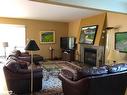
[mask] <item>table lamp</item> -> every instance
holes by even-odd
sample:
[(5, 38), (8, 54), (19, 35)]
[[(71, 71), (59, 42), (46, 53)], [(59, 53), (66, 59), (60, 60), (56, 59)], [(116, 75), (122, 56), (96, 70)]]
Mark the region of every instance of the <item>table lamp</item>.
[(8, 42), (3, 42), (2, 45), (4, 48), (4, 52), (5, 56), (4, 54), (5, 58), (6, 58), (6, 47), (8, 47)]
[(27, 50), (31, 52), (31, 95), (33, 92), (33, 51), (35, 51), (40, 50), (38, 46), (34, 40), (30, 40), (27, 45), (26, 44), (25, 50)]

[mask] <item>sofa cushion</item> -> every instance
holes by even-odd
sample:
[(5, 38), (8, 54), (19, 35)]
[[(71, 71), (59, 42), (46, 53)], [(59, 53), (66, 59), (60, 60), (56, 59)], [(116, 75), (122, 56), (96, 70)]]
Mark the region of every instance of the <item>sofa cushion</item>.
[(95, 76), (105, 74), (109, 73), (108, 72), (107, 66), (104, 66), (100, 67), (85, 67), (81, 69), (81, 70), (77, 72), (78, 74), (78, 79), (79, 79), (90, 76)]
[(127, 70), (127, 63), (118, 63), (120, 64), (115, 64), (111, 66), (108, 67), (109, 73), (113, 73), (120, 72)]

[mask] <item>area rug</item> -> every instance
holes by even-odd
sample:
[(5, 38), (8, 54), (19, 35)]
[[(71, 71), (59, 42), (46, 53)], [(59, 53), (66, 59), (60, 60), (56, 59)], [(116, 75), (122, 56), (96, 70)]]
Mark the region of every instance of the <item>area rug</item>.
[[(58, 75), (50, 73), (47, 74), (47, 71), (43, 70), (43, 74), (44, 76), (43, 75), (42, 89), (43, 87), (42, 91), (39, 92), (33, 95), (64, 95), (62, 89), (62, 85), (61, 81), (58, 77)], [(65, 61), (49, 61), (44, 63), (43, 62), (43, 67), (45, 65), (49, 65), (49, 69), (48, 67), (49, 71), (50, 69), (49, 70), (50, 66), (52, 68), (51, 71), (53, 69), (58, 70), (56, 69), (60, 70), (56, 67), (59, 67), (61, 69), (62, 68), (66, 68), (64, 67), (69, 68), (71, 68), (69, 67), (73, 68), (76, 66), (72, 67), (73, 65), (70, 64), (70, 61), (69, 63)]]
[(59, 78), (55, 76), (55, 77), (50, 75), (48, 79), (47, 78), (45, 79), (44, 77), (43, 82), (43, 90), (42, 91), (43, 95), (63, 95), (62, 92), (62, 87), (61, 80), (57, 79)]
[[(42, 86), (42, 90), (39, 92), (33, 94), (36, 95), (63, 95), (62, 86), (61, 81), (58, 77), (58, 72), (55, 71), (60, 69), (56, 68), (57, 66), (53, 64), (48, 63), (50, 64), (45, 63), (44, 65), (43, 63), (43, 75)], [(47, 68), (44, 68), (45, 67)]]
[(34, 93), (34, 95), (64, 95), (62, 90), (62, 86), (61, 81), (57, 78), (59, 77), (49, 76), (48, 80), (46, 76), (45, 75), (42, 81), (44, 81), (42, 83), (42, 87), (43, 89), (39, 92)]

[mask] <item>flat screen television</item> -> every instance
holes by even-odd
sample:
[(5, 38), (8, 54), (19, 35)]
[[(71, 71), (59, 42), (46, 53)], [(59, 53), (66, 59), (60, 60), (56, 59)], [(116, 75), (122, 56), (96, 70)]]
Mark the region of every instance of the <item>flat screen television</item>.
[(75, 48), (75, 44), (76, 38), (74, 37), (61, 37), (60, 40), (60, 48), (68, 50), (66, 49), (74, 49)]
[(81, 28), (81, 30), (79, 42), (81, 44), (94, 44), (95, 39), (97, 30), (98, 29), (98, 25), (93, 25), (91, 26), (86, 26)]
[(119, 32), (115, 33), (115, 49), (119, 51), (120, 52), (126, 52), (127, 54), (127, 32)]

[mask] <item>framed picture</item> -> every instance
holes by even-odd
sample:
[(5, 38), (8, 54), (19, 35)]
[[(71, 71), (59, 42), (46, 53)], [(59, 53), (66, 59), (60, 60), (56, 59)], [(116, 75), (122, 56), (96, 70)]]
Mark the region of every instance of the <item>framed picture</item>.
[(40, 43), (47, 43), (45, 44), (50, 43), (55, 43), (55, 31), (40, 31)]
[(119, 51), (120, 52), (122, 52), (127, 53), (127, 32), (116, 32), (115, 35), (115, 49)]
[(83, 44), (94, 44), (95, 39), (97, 30), (98, 29), (98, 25), (94, 25), (90, 26), (86, 26), (81, 28), (80, 38), (80, 42), (78, 43)]

